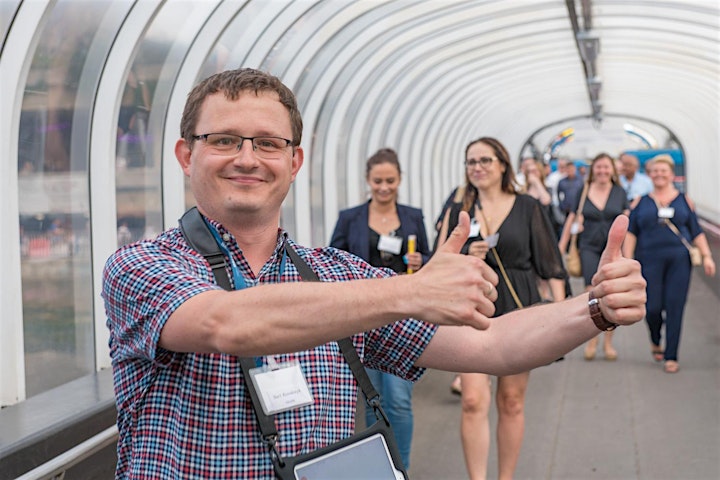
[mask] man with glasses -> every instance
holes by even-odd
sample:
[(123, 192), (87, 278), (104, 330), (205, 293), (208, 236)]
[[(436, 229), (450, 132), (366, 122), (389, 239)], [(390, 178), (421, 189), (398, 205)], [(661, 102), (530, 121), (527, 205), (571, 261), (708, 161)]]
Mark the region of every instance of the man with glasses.
[[(268, 382), (278, 397), (287, 398), (287, 408), (276, 408), (272, 452), (286, 457), (316, 450), (353, 434), (357, 385), (335, 342), (350, 335), (363, 364), (416, 381), (425, 368), (507, 374), (545, 365), (596, 335), (598, 328), (636, 323), (644, 316), (645, 286), (637, 262), (621, 258), (619, 251), (626, 227), (625, 217), (614, 225), (591, 298), (586, 294), (562, 303), (524, 310), (491, 321), (498, 277), (480, 259), (457, 254), (470, 232), (469, 217), (462, 216), (459, 226), (422, 269), (414, 275), (393, 276), (348, 253), (332, 248), (305, 248), (294, 242), (279, 226), (281, 206), (305, 158), (301, 144), (302, 122), (293, 93), (275, 77), (250, 68), (222, 72), (201, 82), (188, 95), (174, 152), (197, 200), (198, 209), (222, 253), (222, 265), (234, 291), (219, 288), (210, 263), (189, 244), (179, 228), (171, 228), (155, 238), (124, 246), (109, 258), (104, 272), (103, 293), (108, 319), (119, 428), (117, 478), (272, 478), (271, 453), (261, 437), (239, 358), (251, 358), (263, 373), (287, 374), (288, 382)], [(303, 282), (288, 250), (294, 250), (322, 282)]]

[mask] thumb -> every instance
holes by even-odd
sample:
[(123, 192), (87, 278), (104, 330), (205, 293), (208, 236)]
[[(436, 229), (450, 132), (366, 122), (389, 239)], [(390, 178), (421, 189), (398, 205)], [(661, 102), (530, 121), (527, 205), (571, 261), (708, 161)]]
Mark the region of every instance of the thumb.
[(462, 247), (468, 238), (470, 231), (470, 222), (469, 215), (466, 211), (461, 211), (458, 218), (458, 223), (446, 240), (437, 250), (441, 252), (454, 253), (459, 253)]
[(627, 216), (623, 215), (619, 215), (612, 224), (608, 236), (606, 246), (601, 256), (598, 268), (602, 267), (604, 265), (612, 262), (622, 257), (621, 247), (628, 229), (629, 220)]

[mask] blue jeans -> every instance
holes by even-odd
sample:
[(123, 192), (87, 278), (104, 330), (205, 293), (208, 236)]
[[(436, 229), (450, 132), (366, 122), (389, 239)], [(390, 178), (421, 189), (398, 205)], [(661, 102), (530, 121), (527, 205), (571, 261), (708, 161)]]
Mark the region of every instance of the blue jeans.
[[(391, 374), (384, 373), (370, 368), (365, 368), (373, 385), (381, 397), (381, 404), (391, 424), (402, 460), (406, 469), (409, 469), (409, 465), (413, 427), (412, 396), (413, 383)], [(365, 408), (366, 426), (374, 424), (377, 420), (372, 408)]]

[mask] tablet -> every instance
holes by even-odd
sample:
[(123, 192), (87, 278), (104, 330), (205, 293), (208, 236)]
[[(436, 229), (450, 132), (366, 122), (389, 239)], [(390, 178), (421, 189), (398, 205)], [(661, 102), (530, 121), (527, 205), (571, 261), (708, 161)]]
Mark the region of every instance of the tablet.
[(295, 465), (294, 472), (296, 480), (335, 480), (339, 479), (356, 480), (404, 480), (404, 474), (395, 468), (384, 437), (379, 432), (368, 437), (320, 456)]

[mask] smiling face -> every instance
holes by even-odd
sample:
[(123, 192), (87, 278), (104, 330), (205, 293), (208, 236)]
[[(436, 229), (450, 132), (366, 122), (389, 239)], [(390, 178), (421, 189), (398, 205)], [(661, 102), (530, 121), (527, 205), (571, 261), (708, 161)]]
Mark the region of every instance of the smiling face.
[[(279, 220), (280, 207), (303, 161), (303, 150), (299, 147), (287, 147), (277, 158), (269, 160), (257, 158), (250, 141), (244, 141), (240, 150), (233, 155), (219, 155), (213, 152), (203, 140), (194, 140), (191, 145), (181, 138), (176, 145), (176, 155), (185, 174), (189, 177), (192, 191), (202, 212), (224, 224), (252, 219), (257, 222), (258, 218), (276, 224)], [(292, 139), (292, 132), (288, 110), (280, 103), (277, 93), (266, 91), (258, 92), (242, 91), (236, 100), (230, 100), (222, 93), (211, 94), (205, 99), (193, 134), (228, 133), (249, 137), (266, 135)]]
[(648, 173), (656, 189), (660, 189), (672, 183), (674, 179), (674, 171), (670, 164), (662, 161), (654, 161), (648, 171)]
[(479, 190), (502, 189), (502, 183), (503, 175), (507, 167), (496, 155), (494, 149), (488, 144), (481, 142), (476, 142), (467, 149), (466, 158), (466, 174), (469, 182)]
[(613, 183), (613, 179), (615, 175), (614, 164), (613, 160), (611, 158), (603, 156), (603, 157), (598, 158), (592, 163), (591, 170), (591, 177), (590, 181), (594, 183), (603, 184)]
[(371, 195), (372, 201), (381, 204), (395, 203), (397, 200), (398, 189), (400, 182), (400, 173), (395, 165), (386, 162), (376, 164), (371, 167), (366, 179), (371, 191)]

